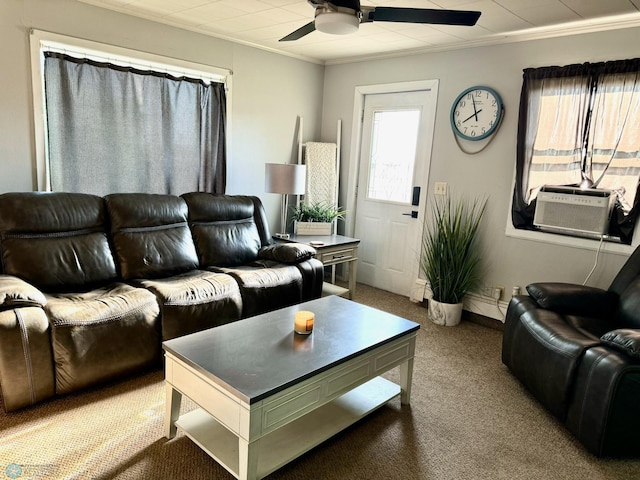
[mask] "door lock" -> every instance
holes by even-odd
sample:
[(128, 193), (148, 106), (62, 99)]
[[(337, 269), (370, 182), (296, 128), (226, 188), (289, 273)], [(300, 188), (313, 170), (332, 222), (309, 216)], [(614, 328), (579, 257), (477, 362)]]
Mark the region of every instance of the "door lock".
[(412, 201), (412, 206), (418, 206), (419, 204), (420, 195), (421, 187), (419, 186), (414, 186), (413, 188)]
[(414, 210), (409, 213), (403, 213), (403, 215), (407, 216), (411, 216), (411, 218), (417, 219), (418, 217), (418, 211)]

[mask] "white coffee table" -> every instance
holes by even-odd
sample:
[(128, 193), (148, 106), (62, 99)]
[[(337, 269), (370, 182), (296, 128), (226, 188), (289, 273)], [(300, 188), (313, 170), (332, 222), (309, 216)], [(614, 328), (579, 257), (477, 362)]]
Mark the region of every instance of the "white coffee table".
[[(415, 340), (419, 324), (336, 296), (331, 296), (163, 342), (166, 358), (166, 405), (165, 430), (167, 438), (175, 437), (178, 427), (200, 447), (237, 478), (251, 480), (264, 477), (324, 441), (400, 394), (402, 404), (409, 404), (410, 398)], [(312, 310), (316, 319), (313, 333), (307, 337), (293, 333), (293, 318), (295, 310)], [(186, 395), (200, 407), (178, 418), (182, 395)], [(394, 367), (400, 367), (400, 386), (379, 376)]]

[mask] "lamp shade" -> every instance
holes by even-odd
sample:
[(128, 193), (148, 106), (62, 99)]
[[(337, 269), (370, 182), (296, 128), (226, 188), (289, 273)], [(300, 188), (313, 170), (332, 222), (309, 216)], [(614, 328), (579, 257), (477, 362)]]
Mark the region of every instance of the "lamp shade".
[(267, 163), (265, 166), (265, 191), (269, 193), (291, 194), (300, 195), (305, 193), (306, 169), (306, 165), (294, 164), (281, 164)]

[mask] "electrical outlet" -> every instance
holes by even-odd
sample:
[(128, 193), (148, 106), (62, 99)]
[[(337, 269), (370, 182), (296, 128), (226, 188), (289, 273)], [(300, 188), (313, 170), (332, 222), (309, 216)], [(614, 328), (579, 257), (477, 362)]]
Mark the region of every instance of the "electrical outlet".
[(446, 195), (447, 189), (447, 183), (445, 182), (435, 182), (434, 194), (437, 195)]
[(492, 297), (496, 300), (500, 300), (502, 297), (504, 291), (504, 287), (502, 286), (497, 286), (493, 289), (493, 293)]

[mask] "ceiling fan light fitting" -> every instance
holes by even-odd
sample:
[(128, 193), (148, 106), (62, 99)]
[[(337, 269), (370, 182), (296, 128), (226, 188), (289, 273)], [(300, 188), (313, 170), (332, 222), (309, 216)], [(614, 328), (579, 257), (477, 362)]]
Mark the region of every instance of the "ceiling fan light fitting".
[(356, 15), (340, 12), (326, 12), (320, 13), (315, 17), (315, 29), (324, 33), (342, 35), (351, 34), (358, 31), (360, 21)]

